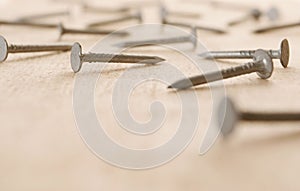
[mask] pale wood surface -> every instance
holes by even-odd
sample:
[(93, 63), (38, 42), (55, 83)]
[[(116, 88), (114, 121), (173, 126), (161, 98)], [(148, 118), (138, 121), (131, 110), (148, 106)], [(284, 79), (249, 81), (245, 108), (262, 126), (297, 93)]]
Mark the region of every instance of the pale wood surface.
[[(207, 127), (211, 119), (211, 97), (210, 90), (206, 88), (197, 88), (201, 112), (199, 128), (191, 144), (180, 156), (167, 164), (154, 169), (143, 171), (133, 171), (121, 169), (110, 165), (97, 158), (87, 147), (81, 138), (75, 124), (75, 119), (73, 115), (72, 95), (75, 76), (71, 70), (69, 60), (69, 52), (58, 54), (37, 54), (41, 56), (26, 54), (10, 55), (7, 61), (0, 64), (0, 120), (1, 124), (0, 147), (0, 190), (81, 190), (215, 190), (299, 190), (300, 153), (299, 155), (300, 137), (299, 124), (282, 123), (278, 124), (246, 123), (240, 124), (233, 137), (227, 141), (220, 140), (203, 156), (199, 156), (199, 148)], [(255, 74), (225, 81), (226, 90), (242, 109), (266, 111), (300, 111), (300, 96), (300, 53), (300, 27), (262, 35), (253, 35), (249, 31), (258, 25), (251, 21), (239, 26), (229, 29), (229, 34), (220, 36), (204, 32), (199, 32), (199, 40), (210, 50), (257, 48), (277, 48), (281, 39), (287, 37), (291, 45), (291, 56), (289, 68), (282, 69), (276, 60), (274, 75), (267, 81), (260, 80)], [(148, 111), (150, 102), (158, 99), (164, 103), (168, 111), (165, 124), (161, 131), (148, 137), (132, 135), (119, 128), (112, 114), (110, 99), (114, 81), (118, 78), (127, 67), (115, 65), (107, 68), (96, 86), (96, 109), (99, 116), (105, 118), (105, 129), (115, 140), (129, 147), (137, 148), (158, 145), (167, 140), (176, 130), (174, 126), (180, 111), (180, 106), (175, 94), (166, 90), (165, 85), (155, 82), (149, 82), (137, 88), (131, 100), (132, 111), (138, 120), (144, 121), (150, 118)], [(80, 16), (76, 6), (61, 2), (11, 0), (1, 4), (0, 12), (1, 18), (12, 19), (31, 13), (68, 8), (75, 10), (71, 17), (67, 17), (63, 20), (71, 26), (79, 26), (91, 20), (95, 19), (95, 15)], [(226, 22), (243, 13), (239, 11), (231, 12), (210, 7), (203, 3), (184, 3), (184, 0), (165, 2), (173, 9), (199, 11), (203, 16), (198, 22), (218, 26), (224, 26)], [(11, 43), (40, 43), (55, 42), (57, 38), (57, 31), (17, 27), (1, 26), (0, 31)], [(265, 9), (270, 5), (278, 5), (282, 14), (281, 22), (300, 19), (299, 2), (293, 1), (272, 1), (268, 2), (250, 1), (246, 4), (252, 3)], [(157, 52), (153, 48), (134, 49), (132, 52), (154, 54), (167, 58), (169, 62), (179, 66), (185, 59), (171, 51)], [(69, 35), (62, 38), (64, 42), (79, 41), (87, 52), (100, 37)], [(155, 23), (158, 19), (155, 3), (142, 2), (149, 7), (144, 9), (146, 23)], [(118, 25), (106, 27), (115, 29), (137, 24), (133, 21)], [(196, 74), (192, 67), (180, 67), (188, 75)], [(233, 64), (219, 63), (221, 67), (233, 66)], [(268, 24), (267, 20), (263, 20), (260, 25)], [(107, 18), (98, 13), (97, 18)], [(114, 0), (111, 5), (118, 4)]]

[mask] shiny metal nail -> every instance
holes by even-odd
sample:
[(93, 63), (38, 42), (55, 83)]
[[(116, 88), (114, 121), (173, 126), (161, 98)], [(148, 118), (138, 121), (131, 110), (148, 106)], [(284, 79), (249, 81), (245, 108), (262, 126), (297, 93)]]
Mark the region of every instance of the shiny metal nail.
[(145, 64), (155, 64), (160, 62), (165, 61), (165, 59), (155, 56), (144, 56), (130, 55), (116, 54), (96, 53), (91, 53), (83, 54), (81, 45), (79, 43), (75, 43), (72, 48), (71, 53), (71, 66), (73, 70), (75, 73), (80, 71), (83, 63), (86, 62), (90, 63), (93, 62), (99, 62), (120, 63), (126, 63)]
[(167, 16), (163, 7), (160, 10), (161, 23), (164, 24), (172, 25), (181, 27), (190, 28), (194, 27), (197, 30), (201, 30), (208, 31), (219, 34), (225, 34), (226, 32), (225, 30), (211, 27), (207, 26), (193, 25), (186, 23), (176, 22), (168, 21)]
[(58, 24), (42, 23), (27, 21), (12, 21), (4, 20), (0, 20), (0, 25), (3, 25), (18, 26), (35, 27), (40, 28), (57, 28)]
[(101, 26), (105, 26), (105, 25), (117, 23), (130, 20), (138, 20), (139, 23), (143, 22), (142, 21), (142, 15), (141, 11), (136, 12), (138, 13), (122, 16), (118, 17), (113, 19), (101, 21), (93, 22), (88, 24), (87, 27), (89, 28)]
[[(201, 57), (207, 59), (252, 59), (254, 54), (257, 51), (255, 50), (239, 50), (235, 51), (213, 51), (205, 52), (198, 55)], [(277, 50), (264, 50), (268, 52), (272, 59), (279, 59), (282, 66), (285, 68), (287, 67), (289, 62), (290, 52), (289, 43), (287, 39), (283, 39), (280, 44), (280, 48)]]
[(233, 67), (219, 71), (209, 73), (202, 75), (196, 76), (186, 79), (180, 80), (170, 85), (168, 88), (182, 89), (186, 89), (191, 87), (194, 86), (205, 84), (210, 82), (217, 81), (225, 79), (239, 76), (251, 73), (256, 72), (259, 77), (263, 79), (267, 79), (270, 78), (273, 72), (273, 63), (272, 59), (268, 53), (268, 52), (265, 51), (260, 49), (253, 54), (253, 62), (249, 62), (235, 67)]
[(67, 10), (68, 11), (64, 10), (65, 11), (60, 11), (45, 13), (35, 14), (31, 15), (23, 16), (16, 20), (19, 21), (31, 21), (37, 19), (43, 19), (52, 17), (63, 16), (68, 15), (71, 13)]
[(145, 46), (163, 44), (170, 44), (191, 42), (194, 48), (198, 47), (197, 46), (197, 32), (195, 28), (193, 27), (191, 30), (191, 34), (187, 36), (181, 36), (169, 38), (165, 38), (155, 39), (144, 40), (130, 41), (123, 42), (116, 44), (116, 46), (123, 47), (128, 47), (141, 46)]
[(51, 44), (43, 45), (12, 45), (14, 44), (9, 45), (4, 37), (0, 36), (0, 62), (2, 62), (6, 60), (9, 53), (22, 53), (41, 52), (60, 51), (70, 51), (72, 47), (72, 45)]
[(261, 121), (262, 122), (281, 122), (286, 121), (290, 122), (295, 121), (300, 121), (300, 112), (296, 113), (288, 112), (249, 112), (239, 111), (235, 106), (233, 102), (230, 98), (226, 97), (221, 101), (221, 102), (218, 109), (218, 127), (220, 128), (222, 135), (226, 137), (231, 134), (234, 130), (236, 126), (236, 124), (240, 121), (257, 122)]
[(77, 34), (94, 35), (105, 35), (109, 34), (116, 35), (125, 36), (130, 34), (126, 32), (122, 32), (118, 31), (114, 32), (113, 30), (104, 30), (86, 29), (81, 29), (67, 28), (62, 25), (64, 24), (60, 24), (58, 25), (59, 35), (59, 39), (65, 34)]
[(300, 22), (292, 22), (294, 23), (289, 23), (278, 25), (274, 25), (270, 26), (257, 29), (252, 32), (254, 33), (262, 33), (271, 32), (282, 29), (286, 29), (296, 27), (300, 27)]
[(263, 14), (259, 9), (253, 8), (255, 9), (252, 9), (244, 16), (236, 20), (232, 21), (228, 23), (228, 26), (234, 26), (246, 21), (250, 19), (259, 20)]
[(126, 13), (130, 11), (131, 11), (131, 7), (124, 6), (115, 8), (116, 7), (112, 8), (106, 7), (101, 7), (93, 5), (91, 5), (87, 3), (83, 2), (81, 5), (82, 9), (85, 11), (87, 11), (97, 13), (102, 13), (100, 14), (107, 13)]
[(166, 6), (165, 7), (162, 3), (160, 6), (160, 12), (161, 12), (166, 16), (172, 16), (172, 15), (180, 17), (193, 18), (198, 18), (202, 15), (201, 14), (197, 13), (186, 12), (178, 11), (172, 11), (167, 9)]

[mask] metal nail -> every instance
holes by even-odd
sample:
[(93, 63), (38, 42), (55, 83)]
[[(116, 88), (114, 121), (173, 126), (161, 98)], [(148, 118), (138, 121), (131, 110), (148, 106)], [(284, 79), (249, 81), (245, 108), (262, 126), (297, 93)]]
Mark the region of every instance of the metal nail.
[(33, 27), (44, 28), (57, 28), (58, 25), (56, 24), (41, 23), (25, 21), (12, 21), (0, 20), (0, 25), (4, 25), (21, 26)]
[[(160, 11), (160, 15), (162, 24), (166, 24), (171, 25), (182, 27), (189, 28), (191, 28), (194, 27), (190, 24), (178, 22), (174, 22), (168, 21), (166, 11), (165, 12), (164, 7), (161, 7)], [(224, 30), (220, 29), (206, 26), (194, 25), (194, 26), (196, 29), (197, 30), (203, 30), (213, 32), (219, 34), (224, 34), (227, 32)]]
[(130, 11), (131, 9), (131, 7), (124, 7), (126, 6), (122, 7), (114, 8), (105, 7), (93, 6), (88, 4), (84, 2), (83, 2), (81, 6), (84, 11), (88, 11), (98, 13), (125, 13)]
[(44, 13), (31, 15), (20, 17), (22, 18), (17, 19), (17, 21), (29, 21), (37, 19), (47, 18), (52, 17), (61, 16), (68, 15), (71, 13), (68, 11), (55, 11), (57, 12)]
[(300, 26), (300, 22), (293, 22), (295, 23), (290, 23), (279, 25), (275, 25), (261, 28), (254, 30), (253, 33), (262, 33), (274, 31), (281, 29), (285, 29), (294, 27), (298, 27)]
[(60, 51), (67, 51), (71, 50), (72, 46), (70, 45), (62, 45), (58, 44), (48, 45), (9, 45), (4, 37), (0, 36), (0, 62), (2, 62), (6, 60), (8, 55), (8, 53), (22, 53), (37, 52), (41, 52)]
[(160, 11), (163, 12), (163, 13), (165, 16), (170, 15), (178, 16), (179, 17), (194, 18), (199, 18), (201, 15), (198, 13), (183, 12), (179, 11), (171, 11), (166, 8), (166, 5), (165, 7), (162, 3), (160, 6)]
[(94, 23), (90, 23), (86, 26), (89, 28), (101, 26), (105, 26), (105, 25), (117, 23), (129, 20), (138, 20), (140, 24), (142, 21), (142, 15), (141, 11), (138, 11), (137, 13), (129, 15), (124, 16), (120, 16), (120, 17), (108, 20), (93, 22)]
[(64, 25), (60, 23), (58, 26), (59, 34), (59, 39), (65, 34), (78, 34), (95, 35), (105, 35), (109, 34), (116, 35), (125, 36), (130, 34), (126, 32), (122, 32), (118, 31), (114, 32), (113, 30), (103, 30), (85, 29), (78, 29), (68, 28), (64, 27)]
[(75, 73), (80, 71), (83, 63), (86, 62), (90, 63), (93, 62), (100, 62), (121, 63), (127, 63), (146, 64), (155, 64), (160, 62), (165, 61), (165, 59), (155, 56), (141, 56), (133, 55), (113, 54), (95, 53), (91, 53), (83, 54), (81, 45), (79, 43), (75, 43), (72, 48), (71, 53), (71, 66), (73, 70)]
[[(273, 122), (288, 121), (300, 121), (300, 112), (296, 113), (286, 112), (287, 113), (275, 112), (270, 113), (262, 112), (247, 112), (239, 111), (235, 106), (233, 102), (230, 98), (226, 97), (221, 101), (221, 102), (218, 109), (218, 119), (219, 127), (223, 136), (227, 136), (231, 134), (234, 130), (236, 126), (236, 124), (240, 121), (252, 121), (250, 122), (257, 121), (270, 122), (275, 121)], [(224, 114), (224, 110), (225, 108), (225, 112)]]
[(123, 47), (143, 46), (155, 45), (160, 44), (170, 44), (181, 43), (190, 42), (192, 43), (194, 48), (198, 47), (197, 46), (197, 31), (193, 26), (191, 29), (191, 34), (187, 36), (183, 36), (168, 38), (154, 39), (135, 41), (129, 41), (123, 42), (116, 44), (116, 46)]
[[(198, 55), (206, 59), (246, 59), (253, 58), (253, 56), (255, 52), (255, 50), (240, 50), (236, 51), (215, 51), (205, 52)], [(277, 50), (265, 50), (268, 52), (272, 59), (279, 59), (281, 64), (285, 68), (287, 67), (289, 62), (289, 58), (290, 54), (288, 53), (290, 52), (289, 43), (287, 39), (283, 39), (280, 44), (280, 48)]]
[(255, 9), (251, 9), (250, 12), (241, 18), (230, 22), (229, 21), (228, 26), (234, 26), (246, 21), (250, 19), (259, 20), (260, 18), (263, 14), (259, 9), (253, 8)]
[(275, 21), (279, 19), (280, 15), (279, 9), (276, 7), (272, 7), (266, 11), (265, 14), (268, 18), (270, 21)]
[(180, 80), (170, 85), (168, 88), (185, 89), (190, 87), (204, 84), (215, 81), (221, 80), (251, 73), (256, 72), (259, 77), (263, 79), (267, 79), (271, 77), (273, 70), (273, 63), (272, 59), (268, 53), (268, 52), (265, 51), (260, 49), (253, 54), (253, 62), (249, 62), (235, 67), (233, 67), (219, 71), (208, 73), (209, 74), (195, 76), (188, 79), (186, 79)]

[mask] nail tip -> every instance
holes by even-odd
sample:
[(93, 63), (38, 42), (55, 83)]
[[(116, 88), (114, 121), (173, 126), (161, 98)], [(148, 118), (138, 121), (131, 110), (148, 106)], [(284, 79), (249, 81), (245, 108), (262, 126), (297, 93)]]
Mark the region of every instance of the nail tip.
[(180, 82), (179, 83), (175, 83), (168, 86), (167, 88), (170, 89), (182, 90), (192, 87), (189, 85), (179, 84)]

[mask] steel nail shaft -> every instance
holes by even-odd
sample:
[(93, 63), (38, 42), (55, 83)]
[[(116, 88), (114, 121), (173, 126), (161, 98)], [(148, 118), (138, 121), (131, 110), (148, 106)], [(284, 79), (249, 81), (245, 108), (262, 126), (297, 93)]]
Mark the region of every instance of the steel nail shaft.
[(25, 21), (12, 21), (0, 20), (0, 25), (4, 25), (19, 26), (35, 27), (40, 28), (57, 28), (58, 25), (56, 24), (41, 23)]
[[(251, 59), (255, 53), (257, 51), (253, 50), (239, 50), (237, 51), (215, 51), (205, 52), (198, 55), (206, 59)], [(280, 44), (280, 48), (277, 50), (264, 50), (268, 52), (272, 59), (279, 59), (283, 67), (285, 68), (288, 66), (290, 53), (289, 43), (287, 39), (283, 39)]]
[(195, 28), (192, 28), (191, 30), (191, 34), (187, 36), (183, 36), (168, 38), (153, 39), (136, 41), (129, 41), (123, 42), (116, 44), (116, 46), (123, 47), (143, 46), (146, 46), (158, 44), (172, 44), (179, 43), (190, 42), (192, 43), (194, 48), (196, 48), (197, 44), (197, 32)]
[(129, 20), (135, 19), (139, 21), (140, 22), (142, 22), (142, 15), (140, 11), (136, 13), (137, 14), (123, 16), (116, 18), (108, 20), (94, 22), (87, 25), (88, 28), (96, 27), (101, 26), (105, 26), (105, 25), (117, 23)]
[(267, 78), (271, 77), (273, 70), (273, 62), (271, 58), (267, 52), (263, 50), (259, 49), (254, 53), (253, 57), (254, 61), (250, 62), (234, 67), (215, 72), (208, 73), (208, 74), (191, 77), (192, 78), (180, 80), (170, 85), (168, 88), (182, 89), (186, 89), (191, 87), (194, 86), (205, 84), (209, 82), (211, 82), (221, 80), (238, 76), (251, 73), (256, 72), (259, 77), (263, 79), (267, 79)]
[(59, 34), (59, 38), (60, 38), (65, 34), (77, 34), (94, 35), (105, 35), (110, 34), (124, 36), (128, 35), (130, 33), (124, 32), (118, 32), (120, 31), (115, 32), (112, 30), (103, 30), (85, 29), (79, 29), (67, 28), (62, 25), (64, 24), (59, 24), (58, 26)]
[(298, 27), (300, 26), (300, 22), (296, 22), (294, 23), (290, 23), (279, 25), (275, 25), (267, 27), (257, 29), (252, 32), (254, 33), (264, 33), (278, 30), (283, 29), (291, 28), (294, 27)]
[(115, 54), (94, 53), (91, 53), (83, 54), (81, 45), (79, 43), (75, 43), (72, 48), (71, 53), (71, 66), (73, 70), (75, 73), (80, 71), (83, 63), (86, 62), (90, 63), (93, 62), (100, 62), (121, 63), (127, 63), (146, 64), (155, 64), (160, 62), (165, 61), (165, 59), (155, 56), (146, 56)]
[(9, 45), (4, 37), (0, 36), (0, 62), (1, 62), (5, 61), (9, 53), (20, 53), (39, 52), (60, 51), (67, 51), (71, 50), (72, 46), (70, 45), (52, 44), (54, 45), (12, 45), (14, 44)]
[(237, 110), (233, 102), (230, 98), (226, 97), (221, 101), (221, 102), (218, 109), (218, 119), (219, 127), (223, 136), (227, 136), (233, 132), (235, 128), (237, 123), (240, 121), (252, 121), (252, 122), (256, 121), (271, 122), (292, 121), (300, 121), (300, 112), (296, 113), (288, 112), (283, 113), (281, 112), (268, 112), (270, 113), (262, 112), (245, 112)]
[(221, 29), (205, 26), (195, 25), (193, 26), (189, 24), (185, 23), (178, 22), (174, 22), (168, 21), (167, 16), (167, 15), (166, 11), (164, 7), (161, 7), (160, 11), (161, 23), (164, 24), (172, 25), (181, 27), (190, 28), (194, 27), (195, 29), (199, 30), (203, 30), (213, 32), (218, 34), (222, 34), (226, 33), (226, 31)]

